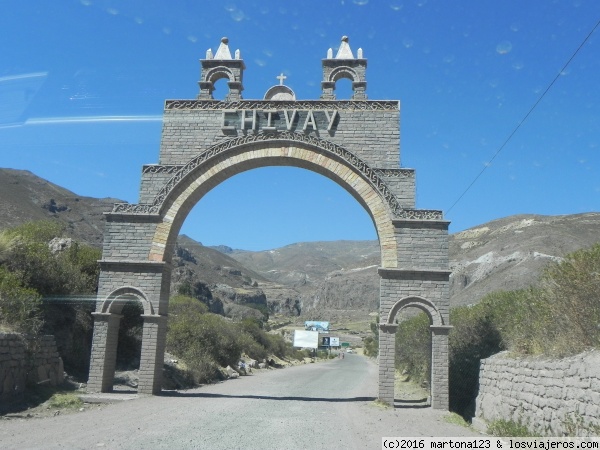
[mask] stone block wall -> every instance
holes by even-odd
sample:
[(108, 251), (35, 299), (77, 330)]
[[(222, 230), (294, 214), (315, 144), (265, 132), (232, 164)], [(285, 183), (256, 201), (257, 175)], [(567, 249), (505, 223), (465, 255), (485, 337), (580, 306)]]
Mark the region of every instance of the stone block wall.
[(447, 270), (449, 265), (448, 256), (449, 247), (448, 240), (448, 231), (449, 222), (441, 221), (405, 221), (395, 220), (395, 234), (398, 245), (398, 255), (399, 267), (410, 269), (413, 268), (422, 268), (443, 270)]
[(34, 340), (25, 338), (18, 334), (0, 333), (0, 404), (4, 404), (21, 398), (24, 393), (27, 384), (44, 383), (51, 386), (56, 386), (64, 382), (64, 369), (62, 360), (58, 353), (54, 336), (43, 336)]
[(585, 436), (597, 436), (600, 431), (600, 351), (594, 351), (562, 359), (554, 359), (535, 357), (511, 358), (504, 352), (481, 361), (479, 384), (479, 392), (476, 402), (476, 418), (487, 421), (502, 420), (520, 422), (533, 431), (548, 436), (561, 436), (567, 434)]
[(399, 165), (400, 134), (399, 130), (400, 106), (397, 101), (306, 101), (278, 102), (254, 100), (247, 100), (230, 103), (214, 101), (170, 100), (165, 103), (159, 165), (175, 165), (187, 162), (202, 150), (224, 139), (262, 132), (268, 129), (286, 130), (314, 135), (343, 146), (373, 167), (381, 169), (397, 169)]

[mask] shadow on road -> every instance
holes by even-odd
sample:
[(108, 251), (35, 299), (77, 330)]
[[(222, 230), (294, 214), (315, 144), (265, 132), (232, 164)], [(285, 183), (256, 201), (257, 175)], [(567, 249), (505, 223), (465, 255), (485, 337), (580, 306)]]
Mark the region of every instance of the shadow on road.
[(221, 398), (244, 399), (269, 400), (299, 401), (314, 402), (366, 402), (375, 401), (376, 397), (362, 397), (340, 398), (301, 397), (291, 396), (284, 396), (280, 397), (259, 395), (228, 395), (222, 394), (189, 392), (169, 391), (164, 391), (159, 395), (163, 396), (188, 398), (192, 397), (201, 398)]

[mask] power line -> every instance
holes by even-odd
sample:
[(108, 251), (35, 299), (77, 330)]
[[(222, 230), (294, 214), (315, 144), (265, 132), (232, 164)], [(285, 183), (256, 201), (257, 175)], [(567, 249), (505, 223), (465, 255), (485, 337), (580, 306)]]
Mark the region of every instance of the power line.
[(513, 130), (494, 154), (491, 159), (487, 162), (479, 173), (450, 207), (445, 214), (448, 214), (454, 207), (466, 194), (482, 175), (508, 143), (516, 133), (538, 105), (555, 83), (578, 53), (589, 39), (596, 29), (600, 24), (600, 20), (599, 20), (578, 47), (571, 56), (537, 100)]

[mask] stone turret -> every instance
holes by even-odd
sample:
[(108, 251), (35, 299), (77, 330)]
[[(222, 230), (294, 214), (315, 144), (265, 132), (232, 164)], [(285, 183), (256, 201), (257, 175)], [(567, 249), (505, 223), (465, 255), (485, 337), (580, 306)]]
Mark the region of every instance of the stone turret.
[(349, 40), (347, 36), (343, 36), (336, 56), (333, 59), (333, 52), (331, 48), (327, 51), (327, 58), (322, 60), (323, 73), (322, 90), (321, 100), (335, 100), (335, 83), (342, 78), (351, 79), (353, 92), (352, 100), (366, 100), (366, 74), (367, 60), (363, 58), (363, 53), (360, 47), (357, 52), (357, 58), (355, 58), (349, 44)]
[(200, 90), (198, 97), (199, 100), (212, 100), (216, 81), (223, 78), (228, 79), (228, 93), (225, 99), (228, 101), (238, 101), (242, 99), (241, 93), (243, 90), (243, 72), (246, 68), (244, 62), (241, 58), (240, 51), (235, 50), (235, 58), (232, 58), (228, 45), (229, 41), (227, 37), (223, 37), (215, 55), (209, 48), (206, 53), (206, 59), (201, 59), (201, 78), (199, 82)]

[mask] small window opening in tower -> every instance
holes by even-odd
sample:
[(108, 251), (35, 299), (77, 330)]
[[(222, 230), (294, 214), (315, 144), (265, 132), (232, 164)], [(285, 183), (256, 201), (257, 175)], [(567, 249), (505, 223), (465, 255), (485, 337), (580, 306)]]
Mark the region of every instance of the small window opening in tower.
[(335, 86), (335, 92), (336, 100), (351, 100), (353, 95), (352, 83), (350, 79), (344, 78), (340, 78), (342, 79), (337, 80)]
[(214, 82), (214, 89), (212, 95), (215, 100), (219, 100), (224, 101), (229, 93), (228, 79), (222, 78)]

